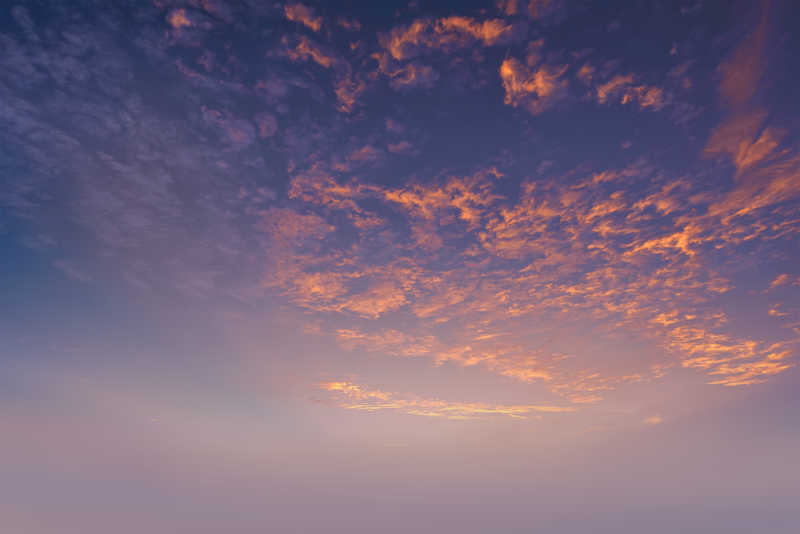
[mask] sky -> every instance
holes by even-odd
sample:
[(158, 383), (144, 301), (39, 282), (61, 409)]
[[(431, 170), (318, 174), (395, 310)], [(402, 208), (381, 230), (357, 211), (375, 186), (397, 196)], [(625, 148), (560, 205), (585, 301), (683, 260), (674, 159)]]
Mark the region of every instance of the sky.
[(0, 528), (9, 534), (272, 533), (745, 533), (786, 534), (800, 532), (800, 185), (799, 20), (790, 0), (577, 0), (268, 2), (259, 0), (13, 0), (0, 7)]

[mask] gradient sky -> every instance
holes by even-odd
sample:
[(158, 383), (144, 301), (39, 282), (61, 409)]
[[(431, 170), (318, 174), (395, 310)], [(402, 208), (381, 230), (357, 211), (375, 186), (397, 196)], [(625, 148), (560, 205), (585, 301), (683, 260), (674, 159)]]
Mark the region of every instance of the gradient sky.
[(798, 18), (791, 1), (632, 0), (628, 1), (546, 0), (279, 3), (256, 0), (19, 0), (0, 8), (0, 529), (3, 534), (278, 533), (782, 533), (800, 533), (800, 128)]

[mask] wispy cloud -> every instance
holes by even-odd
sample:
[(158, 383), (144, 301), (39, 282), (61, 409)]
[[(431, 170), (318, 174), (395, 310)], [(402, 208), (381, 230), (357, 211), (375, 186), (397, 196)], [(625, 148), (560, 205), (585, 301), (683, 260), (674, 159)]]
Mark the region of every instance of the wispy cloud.
[(296, 22), (300, 23), (314, 31), (317, 32), (322, 28), (322, 18), (315, 15), (314, 10), (302, 4), (298, 3), (296, 4), (288, 4), (284, 6), (284, 12), (287, 19)]
[(480, 418), (492, 416), (502, 416), (523, 419), (534, 413), (563, 413), (577, 411), (574, 407), (566, 406), (525, 404), (515, 405), (504, 405), (469, 402), (454, 402), (442, 400), (437, 398), (403, 395), (365, 387), (348, 381), (336, 381), (319, 384), (319, 388), (332, 394), (338, 405), (344, 409), (369, 412), (392, 411), (411, 415), (459, 420)]
[(568, 66), (553, 66), (537, 64), (534, 56), (529, 55), (527, 65), (514, 58), (509, 58), (503, 61), (499, 71), (505, 93), (505, 103), (515, 107), (520, 106), (527, 108), (532, 114), (539, 114), (551, 107), (559, 98), (563, 97), (567, 83), (563, 76)]

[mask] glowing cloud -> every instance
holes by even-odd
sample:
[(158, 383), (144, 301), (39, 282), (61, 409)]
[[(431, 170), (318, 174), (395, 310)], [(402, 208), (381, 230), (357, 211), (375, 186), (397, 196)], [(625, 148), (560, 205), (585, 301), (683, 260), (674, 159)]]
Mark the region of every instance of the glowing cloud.
[(170, 12), (167, 16), (167, 21), (172, 27), (176, 29), (180, 29), (186, 27), (190, 27), (194, 25), (188, 17), (185, 9), (177, 9)]
[[(596, 97), (598, 102), (602, 104), (609, 103), (612, 99), (617, 100), (622, 104), (636, 103), (641, 110), (661, 110), (666, 104), (666, 98), (663, 90), (659, 87), (637, 84), (634, 75), (616, 75), (607, 82), (596, 87)], [(589, 75), (588, 71), (582, 70), (578, 76), (588, 80)]]
[(501, 65), (499, 71), (505, 93), (505, 103), (515, 107), (520, 106), (524, 107), (534, 114), (542, 113), (549, 108), (561, 97), (566, 86), (566, 80), (562, 78), (567, 68), (566, 66), (554, 66), (542, 65), (536, 68), (532, 68), (523, 64), (515, 58), (507, 58)]
[(372, 389), (347, 381), (336, 381), (319, 384), (319, 388), (332, 394), (338, 405), (344, 409), (369, 412), (390, 411), (412, 415), (458, 420), (474, 419), (492, 416), (503, 416), (525, 420), (532, 413), (560, 413), (575, 412), (575, 407), (563, 406), (522, 404), (524, 405), (495, 405), (482, 403), (452, 402), (434, 398), (403, 395)]
[(316, 32), (320, 31), (322, 24), (322, 18), (314, 15), (314, 13), (312, 9), (302, 4), (287, 4), (284, 8), (285, 15), (288, 20), (300, 23)]

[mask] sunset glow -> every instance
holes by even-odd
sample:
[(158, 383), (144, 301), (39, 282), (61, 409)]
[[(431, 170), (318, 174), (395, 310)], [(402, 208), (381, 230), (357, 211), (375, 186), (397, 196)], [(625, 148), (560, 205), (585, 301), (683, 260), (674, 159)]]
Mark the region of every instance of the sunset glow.
[(0, 533), (460, 533), (797, 533), (800, 496), (800, 122), (797, 26), (790, 0), (681, 1), (502, 0), (495, 2), (263, 2), (252, 0), (179, 0), (40, 2), (21, 0), (3, 7), (0, 22), (0, 240), (3, 244), (0, 401)]

